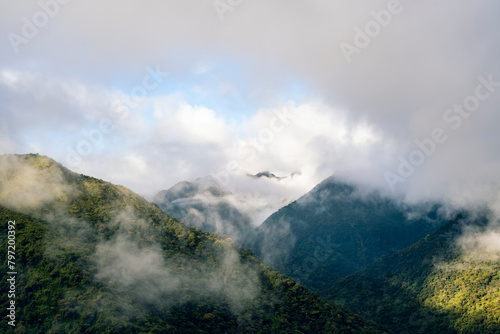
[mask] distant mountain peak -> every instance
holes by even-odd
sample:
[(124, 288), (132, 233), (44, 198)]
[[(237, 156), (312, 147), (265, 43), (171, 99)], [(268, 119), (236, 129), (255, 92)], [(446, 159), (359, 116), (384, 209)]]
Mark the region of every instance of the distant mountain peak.
[(222, 186), (211, 176), (207, 176), (198, 178), (192, 182), (182, 181), (167, 190), (163, 190), (156, 195), (153, 200), (165, 213), (177, 219), (184, 221), (190, 226), (195, 227), (211, 232), (228, 235), (236, 241), (242, 238), (251, 228), (251, 218), (245, 213), (239, 210), (235, 203), (233, 194), (228, 190)]
[(204, 194), (210, 196), (217, 197), (221, 197), (232, 194), (227, 188), (220, 185), (215, 179), (210, 176), (205, 177), (200, 177), (195, 180), (191, 182), (187, 181), (183, 181), (179, 182), (170, 188), (171, 189), (161, 191), (157, 196), (170, 198), (171, 197), (175, 198), (184, 197), (191, 197), (197, 194)]
[(266, 171), (260, 172), (256, 174), (252, 174), (248, 173), (247, 176), (257, 179), (259, 178), (263, 178), (274, 179), (279, 181), (286, 178), (296, 176), (294, 175), (298, 175), (302, 174), (299, 172), (295, 172), (287, 176), (278, 176), (271, 172), (267, 170)]

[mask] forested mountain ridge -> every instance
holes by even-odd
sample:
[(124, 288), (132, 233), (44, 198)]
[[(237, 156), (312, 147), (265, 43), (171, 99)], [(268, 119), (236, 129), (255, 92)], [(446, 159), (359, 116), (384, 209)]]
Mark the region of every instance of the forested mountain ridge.
[(272, 266), (314, 291), (319, 292), (329, 287), (333, 282), (364, 268), (385, 254), (407, 247), (438, 228), (442, 222), (438, 217), (439, 205), (412, 206), (384, 197), (374, 190), (364, 191), (352, 185), (330, 177), (315, 187), (312, 191), (273, 214), (258, 228), (245, 245)]
[(498, 232), (491, 231), (491, 226), (499, 226), (488, 217), (472, 218), (462, 214), (424, 239), (401, 251), (385, 256), (363, 271), (348, 277), (336, 283), (322, 295), (330, 299), (340, 303), (396, 331), (406, 331), (412, 333), (500, 333), (500, 248), (498, 244)]
[[(308, 292), (305, 288), (261, 262), (248, 251), (218, 235), (191, 228), (163, 213), (158, 207), (123, 187), (69, 171), (51, 159), (37, 155), (5, 155), (0, 157), (0, 242), (2, 249), (7, 250), (7, 221), (16, 221), (16, 302), (17, 308), (15, 329), (8, 325), (5, 316), (0, 325), (2, 332), (39, 333), (382, 333), (375, 325)], [(7, 291), (6, 274), (3, 270), (0, 289)], [(1, 307), (5, 310), (9, 299), (3, 297)]]
[(236, 200), (229, 190), (225, 189), (209, 176), (205, 178), (199, 178), (192, 182), (182, 181), (167, 190), (160, 191), (154, 198), (153, 202), (157, 204), (162, 210), (170, 216), (183, 221), (189, 226), (199, 228), (205, 231), (217, 233), (221, 235), (227, 235), (237, 242), (242, 240), (249, 233), (252, 228), (251, 219), (249, 215), (237, 208), (233, 202)]

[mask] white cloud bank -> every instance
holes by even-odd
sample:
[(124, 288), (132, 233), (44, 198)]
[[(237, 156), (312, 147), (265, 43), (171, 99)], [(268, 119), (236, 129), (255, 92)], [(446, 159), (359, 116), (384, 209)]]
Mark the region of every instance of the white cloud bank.
[[(231, 187), (261, 194), (266, 202), (274, 198), (296, 198), (327, 176), (333, 174), (392, 193), (384, 175), (387, 171), (397, 173), (402, 157), (407, 160), (419, 147), (415, 142), (432, 138), (434, 129), (441, 128), (447, 137), (404, 181), (396, 184), (395, 193), (413, 201), (425, 199), (444, 199), (459, 205), (487, 202), (498, 194), (500, 175), (499, 90), (495, 83), (500, 81), (498, 12), (500, 4), (494, 1), (399, 1), (401, 11), (364, 46), (347, 62), (340, 46), (345, 43), (355, 44), (376, 14), (389, 8), (389, 1), (375, 1), (364, 4), (341, 1), (246, 1), (225, 13), (222, 22), (211, 1), (185, 2), (92, 1), (61, 3), (56, 14), (15, 52), (9, 39), (4, 37), (0, 55), (0, 152), (19, 153), (38, 151), (65, 163), (69, 148), (90, 150), (72, 169), (125, 185), (142, 194), (150, 195), (179, 181), (231, 170)], [(126, 88), (143, 83), (144, 67), (157, 65), (169, 72), (169, 79), (156, 90), (148, 91), (127, 118), (116, 112), (115, 101), (131, 97), (133, 91)], [(0, 4), (0, 35), (23, 34), (24, 25), (42, 10), (38, 0), (14, 5)], [(448, 109), (471, 102), (467, 98), (475, 94), (479, 77), (490, 77), (494, 91), (456, 128), (444, 118)], [(281, 176), (300, 171), (293, 179), (256, 184), (243, 175), (268, 170)], [(187, 91), (194, 92), (200, 97), (215, 96), (221, 100), (234, 99), (229, 105), (237, 107), (232, 112), (192, 100)], [(296, 116), (286, 124), (281, 118), (273, 121), (284, 110)], [(296, 82), (303, 84), (305, 90), (292, 93), (285, 88)], [(90, 137), (96, 142), (91, 148), (80, 143)]]

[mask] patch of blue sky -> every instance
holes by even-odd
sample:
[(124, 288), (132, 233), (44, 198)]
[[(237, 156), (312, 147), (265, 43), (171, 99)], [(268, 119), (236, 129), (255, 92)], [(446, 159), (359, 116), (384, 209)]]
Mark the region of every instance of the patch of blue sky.
[[(195, 107), (200, 106), (213, 110), (219, 118), (223, 118), (228, 124), (240, 125), (253, 116), (261, 108), (270, 108), (293, 101), (297, 105), (305, 102), (312, 97), (306, 83), (292, 77), (281, 80), (284, 87), (274, 89), (271, 98), (262, 99), (258, 88), (249, 83), (248, 68), (242, 61), (225, 61), (214, 63), (199, 63), (188, 71), (177, 71), (168, 75), (157, 88), (148, 92), (148, 96), (155, 98), (176, 94), (185, 102)], [(143, 77), (133, 78), (131, 74), (121, 74), (117, 73), (113, 84), (114, 88), (122, 91), (126, 94), (132, 94), (134, 87), (142, 83)], [(153, 122), (154, 108), (154, 103), (149, 103), (141, 106), (143, 119), (148, 123)], [(143, 75), (147, 74), (145, 69)]]

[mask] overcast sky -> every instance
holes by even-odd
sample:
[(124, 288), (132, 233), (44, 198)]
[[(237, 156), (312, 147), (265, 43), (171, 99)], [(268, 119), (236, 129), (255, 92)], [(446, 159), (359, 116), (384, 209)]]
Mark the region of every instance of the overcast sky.
[[(0, 153), (39, 153), (52, 157), (73, 170), (124, 185), (147, 197), (180, 181), (213, 175), (230, 188), (296, 198), (330, 175), (377, 187), (389, 194), (404, 196), (407, 200), (444, 199), (457, 204), (499, 201), (500, 159), (500, 26), (498, 1), (415, 0), (387, 1), (252, 0), (142, 1), (48, 0), (19, 2), (10, 0), (0, 2)], [(252, 184), (244, 175), (268, 170), (280, 176), (301, 173), (280, 183)]]

